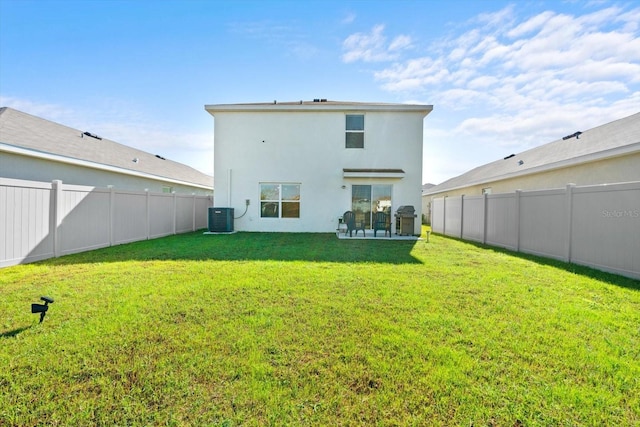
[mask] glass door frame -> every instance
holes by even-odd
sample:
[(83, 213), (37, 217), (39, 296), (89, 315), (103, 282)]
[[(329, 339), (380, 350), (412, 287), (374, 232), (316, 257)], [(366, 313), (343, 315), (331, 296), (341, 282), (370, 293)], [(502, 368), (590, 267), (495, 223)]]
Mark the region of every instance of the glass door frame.
[(372, 225), (373, 212), (383, 211), (389, 214), (391, 214), (393, 186), (392, 184), (353, 184), (351, 191), (351, 210), (355, 213), (357, 222), (362, 222), (365, 228), (370, 229)]

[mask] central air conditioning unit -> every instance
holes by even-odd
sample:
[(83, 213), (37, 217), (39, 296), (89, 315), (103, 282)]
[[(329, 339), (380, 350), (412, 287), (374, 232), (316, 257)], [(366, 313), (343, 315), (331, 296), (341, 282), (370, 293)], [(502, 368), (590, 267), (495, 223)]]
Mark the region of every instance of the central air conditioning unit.
[(208, 216), (208, 232), (234, 232), (234, 208), (209, 207)]

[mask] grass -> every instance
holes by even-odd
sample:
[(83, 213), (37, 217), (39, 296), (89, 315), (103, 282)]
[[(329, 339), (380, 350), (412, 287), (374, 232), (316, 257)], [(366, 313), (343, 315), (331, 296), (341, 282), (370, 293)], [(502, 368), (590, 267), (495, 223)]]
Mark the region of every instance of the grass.
[[(119, 246), (0, 270), (0, 425), (319, 425), (416, 425), (511, 426), (640, 425), (640, 282), (580, 267), (432, 235), (430, 241), (339, 241), (333, 235), (248, 233), (214, 236), (195, 233)], [(42, 325), (28, 307), (44, 294), (55, 299)]]

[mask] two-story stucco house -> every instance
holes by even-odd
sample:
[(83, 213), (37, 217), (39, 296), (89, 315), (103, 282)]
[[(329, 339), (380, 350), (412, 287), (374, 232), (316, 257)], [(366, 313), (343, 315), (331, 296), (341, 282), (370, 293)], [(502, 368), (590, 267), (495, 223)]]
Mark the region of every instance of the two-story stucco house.
[[(214, 175), (216, 182), (215, 207), (234, 207), (236, 231), (296, 232), (331, 232), (336, 230), (339, 219), (345, 211), (352, 210), (369, 229), (373, 212), (385, 210), (392, 214), (401, 205), (413, 205), (420, 219), (423, 140), (423, 119), (434, 108), (430, 105), (339, 102), (318, 99), (311, 101), (213, 105), (206, 105), (205, 109), (214, 117)], [(420, 234), (420, 221), (415, 221), (415, 234)]]

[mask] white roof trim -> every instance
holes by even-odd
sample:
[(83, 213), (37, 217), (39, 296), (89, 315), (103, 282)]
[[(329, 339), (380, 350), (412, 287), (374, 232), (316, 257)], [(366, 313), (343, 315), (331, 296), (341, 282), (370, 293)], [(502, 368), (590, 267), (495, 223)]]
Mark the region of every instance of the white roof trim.
[(336, 103), (328, 102), (315, 102), (298, 104), (294, 103), (270, 104), (223, 104), (205, 105), (205, 110), (212, 115), (222, 112), (263, 112), (284, 111), (289, 112), (312, 111), (316, 112), (325, 111), (339, 112), (348, 111), (359, 111), (416, 112), (421, 113), (426, 116), (433, 110), (433, 105), (397, 104)]

